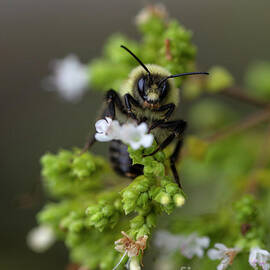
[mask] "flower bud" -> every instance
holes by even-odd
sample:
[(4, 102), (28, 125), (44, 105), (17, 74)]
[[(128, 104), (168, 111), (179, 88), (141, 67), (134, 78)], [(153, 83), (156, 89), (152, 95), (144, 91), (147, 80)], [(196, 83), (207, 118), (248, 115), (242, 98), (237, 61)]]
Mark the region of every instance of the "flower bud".
[(173, 198), (174, 201), (176, 206), (178, 207), (182, 207), (180, 206), (184, 205), (185, 201), (185, 199), (183, 195), (179, 194), (175, 194)]

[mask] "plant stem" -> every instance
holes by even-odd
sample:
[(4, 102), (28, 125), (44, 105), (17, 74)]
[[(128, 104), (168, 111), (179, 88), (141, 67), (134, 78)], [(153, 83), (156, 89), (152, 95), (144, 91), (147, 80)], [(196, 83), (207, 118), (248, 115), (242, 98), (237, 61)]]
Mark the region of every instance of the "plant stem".
[(270, 107), (270, 105), (269, 103), (253, 97), (246, 95), (245, 91), (239, 87), (235, 86), (236, 87), (226, 88), (220, 93), (223, 95), (234, 99), (239, 101), (253, 105), (261, 108)]
[(241, 131), (255, 126), (270, 119), (270, 109), (266, 107), (266, 109), (247, 117), (246, 119), (242, 120), (241, 121), (228, 126), (212, 135), (207, 138), (206, 139), (207, 142), (214, 142), (218, 140), (224, 139), (233, 134), (237, 133)]

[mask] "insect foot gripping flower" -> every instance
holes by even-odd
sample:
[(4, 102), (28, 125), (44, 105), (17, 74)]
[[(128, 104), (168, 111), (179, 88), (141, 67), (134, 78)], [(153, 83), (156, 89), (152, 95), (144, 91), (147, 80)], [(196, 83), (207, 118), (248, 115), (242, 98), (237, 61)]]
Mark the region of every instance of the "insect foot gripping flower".
[(60, 96), (69, 101), (78, 101), (82, 96), (85, 91), (88, 84), (90, 80), (89, 72), (86, 65), (81, 64), (77, 56), (73, 55), (69, 55), (61, 60), (57, 60), (52, 63), (53, 75), (49, 76), (45, 83), (45, 88), (49, 90), (54, 89), (59, 92)]
[(125, 143), (129, 144), (132, 148), (132, 149), (136, 150), (140, 148), (140, 146), (142, 146), (146, 148), (151, 146), (154, 138), (152, 134), (147, 134), (148, 129), (146, 123), (141, 123), (141, 124), (137, 126), (136, 124), (132, 123), (126, 123), (128, 124), (124, 124), (121, 128), (120, 139)]
[(224, 245), (220, 243), (216, 243), (215, 246), (215, 248), (208, 250), (208, 257), (212, 260), (221, 260), (220, 264), (218, 265), (217, 270), (222, 270), (226, 269), (229, 265), (232, 265), (234, 259), (238, 252), (240, 252), (240, 249), (238, 248), (228, 248)]
[(104, 142), (110, 141), (116, 139), (121, 139), (119, 138), (120, 130), (120, 126), (119, 122), (108, 117), (105, 118), (107, 119), (102, 119), (97, 121), (95, 125), (97, 133), (95, 134), (95, 138), (97, 141)]
[(270, 268), (270, 254), (268, 251), (255, 247), (250, 250), (249, 260), (249, 264), (255, 269), (258, 269), (257, 265), (258, 266), (259, 266), (264, 270), (269, 270)]
[(202, 258), (204, 254), (204, 249), (208, 247), (210, 242), (209, 238), (205, 236), (203, 237), (197, 237), (199, 236), (195, 233), (194, 233), (187, 236), (182, 236), (182, 238), (180, 238), (180, 249), (182, 254), (186, 257), (190, 259), (194, 256), (196, 255), (197, 256), (200, 258)]
[(54, 232), (50, 226), (43, 225), (35, 228), (34, 228), (28, 233), (27, 238), (27, 243), (30, 248), (34, 251), (39, 253), (45, 251), (53, 245), (56, 239), (55, 238)]

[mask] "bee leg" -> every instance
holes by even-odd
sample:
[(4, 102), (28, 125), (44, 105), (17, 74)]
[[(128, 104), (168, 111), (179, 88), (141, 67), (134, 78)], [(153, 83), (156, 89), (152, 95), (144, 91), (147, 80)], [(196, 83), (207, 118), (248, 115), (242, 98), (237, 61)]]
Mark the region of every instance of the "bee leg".
[(88, 151), (91, 147), (96, 141), (94, 134), (93, 136), (89, 136), (89, 137), (86, 142), (83, 148), (79, 154), (79, 156), (83, 154)]
[(175, 138), (175, 134), (174, 133), (170, 135), (152, 152), (152, 153), (144, 155), (142, 156), (145, 157), (155, 155), (158, 151), (162, 150), (168, 146), (174, 139)]
[(168, 129), (171, 133), (152, 153), (143, 156), (151, 156), (155, 154), (159, 151), (164, 149), (165, 148), (172, 142), (175, 137), (178, 137), (183, 134), (187, 126), (187, 125), (186, 121), (182, 120), (174, 120), (176, 121), (171, 121), (159, 124), (159, 128), (166, 129)]
[(138, 121), (138, 120), (135, 114), (132, 112), (131, 107), (132, 104), (137, 107), (141, 107), (138, 101), (133, 98), (130, 94), (125, 94), (124, 97), (126, 107), (128, 115), (133, 119)]
[[(115, 107), (116, 105), (123, 114), (127, 114), (127, 112), (119, 96), (115, 90), (111, 89), (106, 93), (105, 100), (108, 105), (106, 109), (104, 111), (102, 115), (102, 118), (108, 117), (114, 119), (115, 119)], [(81, 155), (90, 149), (91, 146), (96, 142), (95, 135), (91, 135), (93, 136), (89, 136), (87, 141), (81, 152), (78, 154)]]
[(179, 154), (183, 145), (183, 141), (181, 138), (177, 143), (172, 155), (170, 157), (170, 166), (173, 173), (174, 179), (177, 184), (178, 184), (179, 188), (183, 189), (182, 188), (182, 187), (177, 170), (175, 164), (176, 163), (179, 156)]
[(175, 166), (175, 162), (176, 162), (183, 143), (183, 139), (182, 136), (187, 126), (187, 125), (186, 121), (182, 120), (178, 120), (174, 121), (170, 121), (165, 123), (160, 124), (160, 128), (169, 129), (172, 133), (150, 154), (144, 155), (144, 157), (149, 156), (155, 155), (158, 151), (162, 150), (168, 146), (176, 137), (180, 137), (177, 143), (173, 153), (170, 157), (170, 166), (174, 176), (174, 178), (179, 187), (181, 188), (181, 186), (178, 174)]
[(170, 117), (174, 111), (175, 109), (175, 104), (171, 103), (164, 105), (160, 107), (159, 108), (154, 110), (156, 112), (162, 112), (167, 110), (167, 111), (164, 116), (164, 118), (153, 122), (153, 123), (150, 127), (148, 131), (149, 132), (153, 129), (159, 126), (163, 123), (167, 121)]
[(103, 117), (109, 117), (113, 119), (115, 119), (115, 106), (117, 106), (117, 107), (122, 113), (126, 115), (127, 113), (127, 112), (118, 94), (115, 90), (111, 89), (106, 93), (105, 99), (108, 105), (107, 110), (106, 108), (103, 114)]

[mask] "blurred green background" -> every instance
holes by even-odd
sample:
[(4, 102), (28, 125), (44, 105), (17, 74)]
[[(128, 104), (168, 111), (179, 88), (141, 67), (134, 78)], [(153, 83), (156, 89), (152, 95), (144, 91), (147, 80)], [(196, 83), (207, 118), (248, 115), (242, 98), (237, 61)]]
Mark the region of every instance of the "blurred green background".
[[(115, 32), (122, 32), (132, 38), (138, 37), (132, 19), (144, 5), (156, 1), (127, 1), (121, 0), (107, 1), (35, 0), (0, 0), (0, 61), (1, 77), (0, 100), (1, 140), (0, 144), (1, 154), (1, 200), (0, 209), (1, 213), (0, 230), (0, 269), (16, 270), (33, 269), (65, 269), (68, 259), (67, 251), (60, 243), (56, 245), (46, 253), (41, 255), (35, 254), (28, 249), (25, 242), (25, 234), (36, 225), (35, 214), (42, 207), (44, 196), (39, 194), (39, 199), (32, 208), (22, 209), (17, 202), (23, 194), (29, 192), (40, 179), (40, 170), (39, 157), (47, 151), (55, 152), (60, 148), (69, 148), (73, 146), (82, 146), (89, 131), (93, 124), (102, 99), (102, 94), (90, 90), (79, 104), (74, 104), (63, 101), (53, 92), (44, 91), (41, 86), (42, 80), (49, 74), (48, 63), (55, 58), (62, 58), (71, 52), (77, 54), (83, 62), (88, 62), (91, 58), (99, 56), (101, 48), (109, 35)], [(194, 32), (193, 42), (197, 45), (199, 69), (206, 70), (217, 63), (229, 69), (239, 83), (248, 64), (256, 60), (270, 60), (270, 37), (269, 33), (270, 19), (269, 15), (270, 5), (269, 0), (251, 1), (237, 0), (216, 1), (212, 0), (166, 0), (165, 4), (170, 14)], [(97, 144), (93, 150), (97, 153), (106, 153), (106, 144)], [(182, 104), (180, 112), (185, 115), (185, 108), (189, 104)]]

